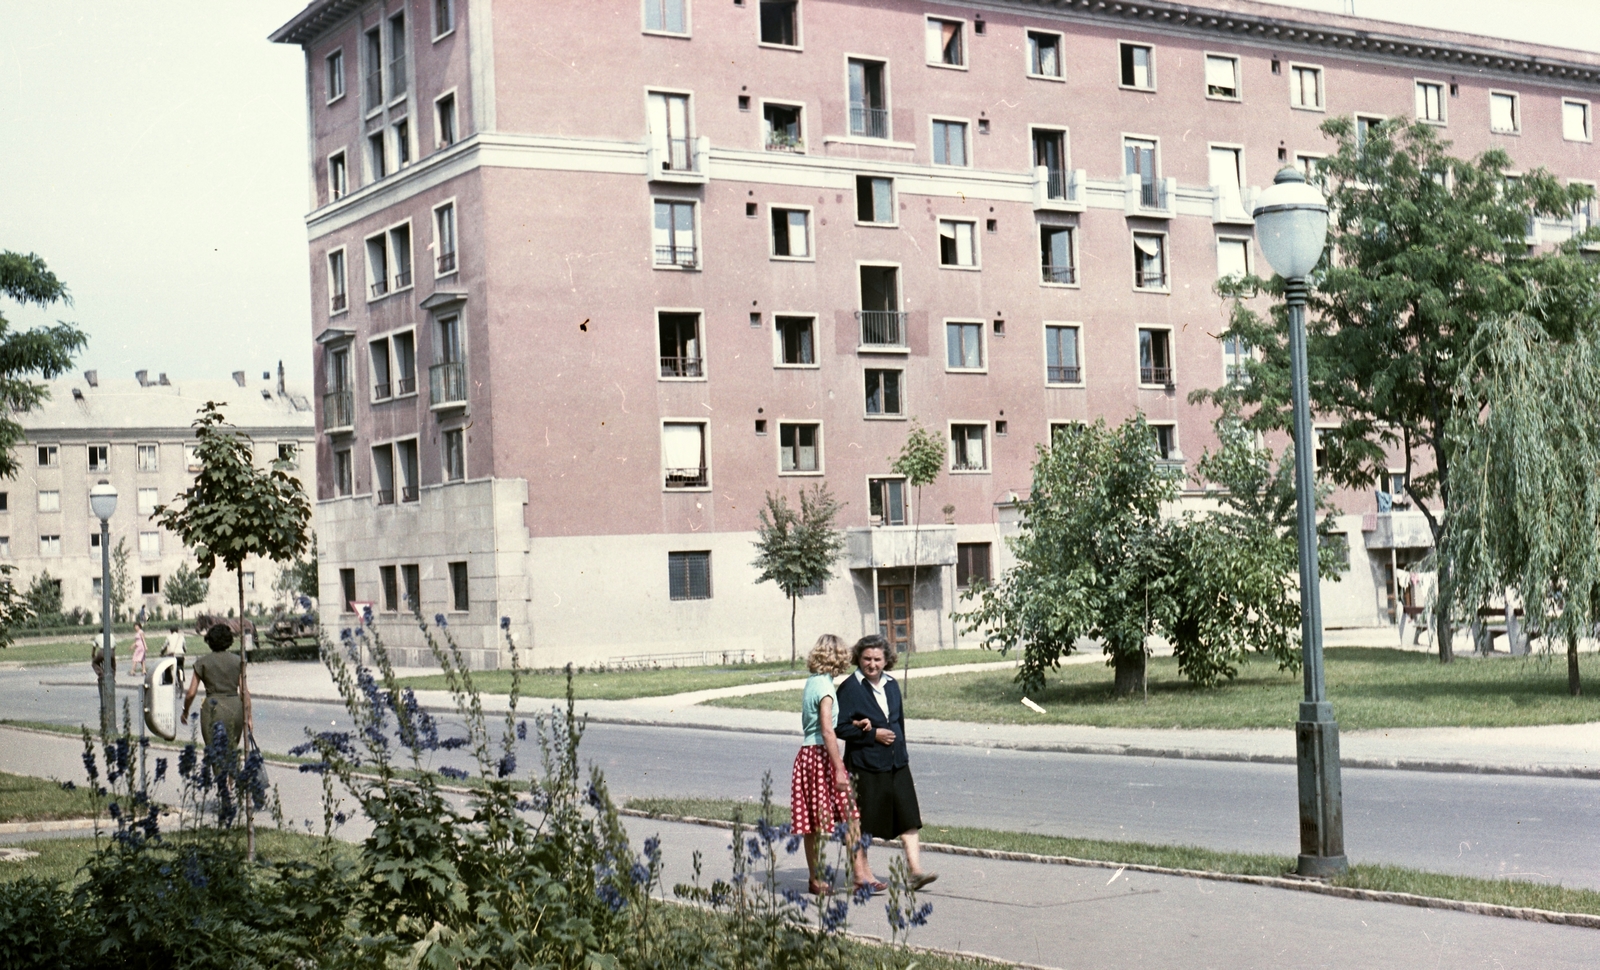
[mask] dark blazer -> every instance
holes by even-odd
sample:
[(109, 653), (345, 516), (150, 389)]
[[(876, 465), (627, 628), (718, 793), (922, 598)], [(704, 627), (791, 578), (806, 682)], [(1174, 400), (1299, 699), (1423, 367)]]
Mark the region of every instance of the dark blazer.
[[(844, 756), (847, 768), (854, 772), (885, 772), (909, 765), (901, 695), (898, 683), (892, 679), (885, 681), (884, 687), (890, 714), (886, 718), (871, 690), (855, 672), (836, 688), (838, 715), (836, 734), (846, 745)], [(870, 719), (873, 730), (884, 727), (896, 733), (893, 745), (883, 745), (877, 742), (870, 731), (864, 732), (851, 722), (862, 717)]]

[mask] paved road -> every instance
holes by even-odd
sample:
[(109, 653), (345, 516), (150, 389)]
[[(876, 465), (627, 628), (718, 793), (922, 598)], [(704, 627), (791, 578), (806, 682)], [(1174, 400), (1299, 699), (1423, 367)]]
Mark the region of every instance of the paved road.
[[(1215, 849), (1292, 854), (1297, 848), (1294, 770), (1293, 766), (1009, 751), (947, 746), (916, 746), (912, 724), (913, 764), (928, 825), (953, 824), (1096, 838), (1195, 844)], [(1347, 849), (1352, 859), (1479, 876), (1509, 876), (1600, 889), (1600, 782), (1589, 780), (1349, 769), (1344, 773)], [(662, 795), (756, 797), (763, 772), (772, 771), (778, 800), (786, 800), (793, 741), (774, 735), (594, 724), (585, 737), (584, 757), (601, 765), (617, 797)], [(0, 717), (74, 721), (71, 712), (95, 709), (95, 692), (85, 687), (40, 687), (40, 680), (61, 679), (36, 671), (0, 671)], [(303, 740), (306, 725), (325, 729), (343, 721), (343, 709), (323, 703), (257, 702), (258, 735), (265, 750), (282, 752)], [(526, 766), (538, 758), (531, 743), (518, 754)]]

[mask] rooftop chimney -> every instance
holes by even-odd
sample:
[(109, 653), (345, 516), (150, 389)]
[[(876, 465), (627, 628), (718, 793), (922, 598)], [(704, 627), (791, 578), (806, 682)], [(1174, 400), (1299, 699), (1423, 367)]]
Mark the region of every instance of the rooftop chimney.
[(98, 375), (97, 370), (86, 370), (83, 375), (86, 382), (90, 387), (98, 387)]
[(241, 387), (246, 387), (246, 374), (243, 370), (233, 372), (232, 376), (237, 385)]
[(149, 386), (148, 375), (148, 371), (142, 369), (135, 372), (135, 378), (141, 387), (145, 387)]
[(158, 375), (158, 384), (161, 386), (170, 386), (170, 382), (167, 373), (163, 372)]
[(75, 400), (80, 402), (84, 400), (84, 396), (83, 392), (80, 388), (74, 387), (72, 389), (72, 394)]
[(280, 359), (277, 370), (277, 393), (280, 397), (284, 395), (286, 391), (285, 384), (285, 370), (282, 360)]

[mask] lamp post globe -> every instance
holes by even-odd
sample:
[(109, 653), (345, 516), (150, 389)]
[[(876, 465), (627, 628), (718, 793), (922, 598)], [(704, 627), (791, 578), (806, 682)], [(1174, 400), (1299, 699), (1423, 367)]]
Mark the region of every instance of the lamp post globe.
[(1299, 169), (1291, 166), (1283, 169), (1276, 175), (1273, 185), (1260, 194), (1254, 212), (1257, 242), (1265, 259), (1277, 273), (1287, 280), (1303, 279), (1314, 270), (1324, 249), (1328, 223), (1328, 206), (1322, 194), (1307, 182)]
[(118, 494), (117, 489), (102, 478), (90, 491), (90, 502), (92, 511), (102, 522), (106, 522), (114, 513), (118, 500)]
[(108, 740), (115, 732), (115, 660), (112, 633), (109, 540), (109, 520), (117, 507), (118, 491), (107, 480), (102, 479), (90, 489), (90, 508), (100, 521), (100, 545), (102, 553), (102, 634), (100, 676), (100, 715), (102, 736)]

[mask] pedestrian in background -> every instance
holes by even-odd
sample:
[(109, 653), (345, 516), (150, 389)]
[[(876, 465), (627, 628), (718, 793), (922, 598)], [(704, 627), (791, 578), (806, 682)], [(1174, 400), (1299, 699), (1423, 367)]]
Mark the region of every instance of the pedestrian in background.
[(201, 707), (202, 743), (209, 745), (214, 738), (215, 724), (224, 724), (229, 745), (236, 750), (245, 722), (250, 714), (249, 694), (243, 677), (243, 662), (240, 656), (229, 651), (234, 639), (232, 631), (225, 625), (218, 623), (206, 630), (205, 639), (212, 652), (197, 659), (194, 675), (186, 692), (181, 722), (187, 725), (200, 683), (206, 684), (206, 698)]
[(809, 873), (809, 891), (815, 895), (828, 894), (833, 888), (824, 876), (823, 859), (827, 836), (839, 822), (849, 823), (852, 844), (859, 839), (858, 814), (852, 795), (851, 779), (843, 761), (842, 747), (834, 729), (837, 700), (834, 677), (850, 671), (850, 652), (840, 637), (830, 634), (820, 636), (806, 659), (811, 674), (804, 687), (801, 710), (804, 739), (793, 765), (791, 787), (792, 832), (803, 836)]
[(132, 657), (134, 674), (141, 676), (144, 672), (144, 665), (147, 652), (147, 647), (142, 622), (135, 621), (134, 642)]
[(180, 676), (183, 674), (186, 655), (186, 645), (185, 638), (178, 626), (174, 625), (169, 627), (169, 633), (164, 641), (161, 656), (177, 657), (177, 666)]
[[(898, 836), (902, 841), (912, 889), (919, 889), (935, 880), (938, 874), (922, 870), (919, 837), (922, 821), (907, 751), (901, 692), (895, 679), (886, 672), (894, 667), (897, 658), (881, 635), (869, 635), (856, 642), (851, 657), (858, 670), (837, 687), (839, 713), (835, 729), (838, 737), (846, 740), (846, 764), (854, 778), (862, 833), (887, 840)], [(867, 838), (857, 843), (855, 872), (858, 891), (865, 886), (875, 893), (888, 888), (873, 876), (867, 856)]]

